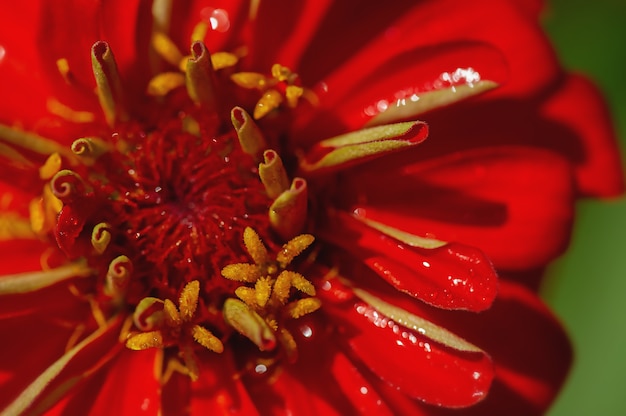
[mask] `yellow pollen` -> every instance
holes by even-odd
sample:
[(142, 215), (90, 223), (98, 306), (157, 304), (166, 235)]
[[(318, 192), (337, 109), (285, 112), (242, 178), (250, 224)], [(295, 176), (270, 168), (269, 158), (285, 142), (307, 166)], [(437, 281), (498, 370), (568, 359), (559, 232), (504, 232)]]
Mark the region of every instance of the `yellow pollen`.
[(53, 98), (48, 98), (46, 105), (49, 112), (62, 118), (65, 120), (76, 123), (90, 123), (95, 120), (95, 116), (92, 112), (86, 111), (78, 111), (71, 108), (63, 104), (57, 100)]
[(214, 335), (209, 331), (199, 325), (195, 325), (192, 329), (192, 334), (194, 339), (201, 345), (208, 349), (217, 353), (223, 352), (224, 348), (223, 343)]
[(183, 289), (180, 296), (179, 303), (179, 307), (181, 319), (186, 322), (190, 321), (195, 313), (198, 304), (199, 288), (199, 281), (195, 280), (188, 283)]
[(316, 298), (304, 298), (291, 303), (286, 306), (286, 309), (290, 316), (296, 319), (313, 312), (320, 308), (321, 304), (320, 300)]
[(310, 246), (314, 241), (314, 237), (309, 234), (303, 234), (295, 237), (288, 242), (283, 246), (281, 251), (277, 255), (277, 260), (281, 267), (284, 267), (288, 265), (292, 262), (294, 258), (300, 254)]
[(161, 332), (157, 330), (151, 331), (132, 335), (127, 339), (126, 344), (127, 347), (132, 350), (144, 350), (150, 348), (158, 348), (163, 347), (163, 340)]
[(56, 61), (56, 65), (59, 72), (67, 83), (69, 84), (70, 82), (70, 69), (69, 64), (66, 58), (61, 58)]
[(157, 75), (150, 80), (147, 89), (147, 94), (158, 97), (164, 96), (175, 89), (185, 85), (185, 77), (182, 73), (176, 72), (165, 72)]
[(274, 89), (270, 89), (264, 93), (256, 104), (254, 110), (253, 114), (254, 118), (258, 120), (262, 118), (273, 110), (277, 109), (284, 100), (282, 94), (278, 91)]
[(249, 254), (253, 261), (258, 265), (265, 265), (269, 260), (268, 252), (266, 248), (262, 242), (258, 234), (250, 227), (246, 227), (244, 231), (244, 243)]
[(55, 152), (49, 156), (44, 164), (40, 167), (39, 172), (40, 178), (46, 180), (50, 179), (61, 169), (62, 161), (61, 156)]
[(225, 266), (221, 271), (222, 276), (230, 280), (242, 282), (247, 282), (251, 283), (255, 282), (261, 276), (258, 265), (239, 263), (241, 264), (233, 264)]
[(271, 279), (267, 277), (257, 280), (255, 287), (255, 298), (257, 303), (261, 308), (265, 307), (269, 299), (272, 289), (272, 283), (273, 283)]
[(161, 32), (154, 32), (152, 38), (152, 44), (154, 48), (158, 55), (162, 57), (167, 62), (174, 66), (178, 66), (183, 59), (183, 55), (170, 38), (165, 34)]
[(165, 299), (164, 304), (165, 321), (167, 325), (173, 328), (181, 326), (182, 322), (180, 315), (178, 310), (172, 301), (168, 299)]
[[(271, 69), (271, 76), (265, 76), (264, 74), (253, 72), (240, 72), (231, 75), (231, 80), (237, 85), (246, 89), (256, 89), (262, 92), (261, 98), (257, 101), (253, 114), (255, 119), (260, 119), (279, 107), (286, 99), (288, 107), (293, 108), (297, 106), (300, 97), (303, 97), (312, 103), (317, 102), (313, 92), (298, 85), (299, 76), (288, 68), (279, 64), (274, 64)], [(284, 89), (284, 93), (280, 92), (283, 88), (276, 88), (279, 83)]]

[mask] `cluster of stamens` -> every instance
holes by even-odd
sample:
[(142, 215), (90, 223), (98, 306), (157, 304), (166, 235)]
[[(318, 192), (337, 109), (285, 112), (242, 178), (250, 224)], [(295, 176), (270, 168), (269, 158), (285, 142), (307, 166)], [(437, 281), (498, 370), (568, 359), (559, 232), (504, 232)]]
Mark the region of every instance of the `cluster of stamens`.
[[(318, 309), (322, 303), (315, 296), (316, 292), (312, 283), (299, 273), (287, 269), (294, 259), (313, 243), (314, 237), (309, 234), (298, 235), (286, 243), (278, 253), (275, 260), (271, 260), (267, 250), (257, 233), (249, 227), (244, 230), (244, 242), (248, 252), (254, 263), (241, 263), (228, 265), (222, 269), (222, 275), (227, 279), (244, 283), (234, 291), (238, 299), (230, 298), (224, 303), (223, 312), (225, 321), (240, 333), (252, 341), (262, 352), (274, 349), (277, 343), (277, 336), (289, 357), (295, 357), (295, 340), (282, 324), (286, 318), (296, 319)], [(301, 298), (290, 301), (292, 288), (308, 297)]]

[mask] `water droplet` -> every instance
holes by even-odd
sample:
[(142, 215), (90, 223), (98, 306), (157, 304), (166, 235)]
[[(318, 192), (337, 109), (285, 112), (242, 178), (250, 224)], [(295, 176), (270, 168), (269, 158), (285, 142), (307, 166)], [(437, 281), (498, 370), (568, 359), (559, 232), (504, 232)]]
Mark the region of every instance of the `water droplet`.
[(0, 64), (3, 61), (6, 55), (6, 50), (4, 46), (0, 45)]
[(223, 9), (217, 9), (209, 7), (205, 7), (205, 8), (201, 10), (201, 14), (202, 18), (209, 22), (211, 27), (214, 31), (221, 32), (227, 32), (230, 28), (230, 23), (229, 16), (227, 11)]

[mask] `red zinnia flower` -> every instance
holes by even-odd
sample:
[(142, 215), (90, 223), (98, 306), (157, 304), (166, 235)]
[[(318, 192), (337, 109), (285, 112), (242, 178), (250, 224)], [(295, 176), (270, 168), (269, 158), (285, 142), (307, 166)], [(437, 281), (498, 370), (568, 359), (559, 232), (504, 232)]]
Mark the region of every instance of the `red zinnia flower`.
[(440, 414), (451, 410), (479, 414), (540, 414), (554, 398), (567, 370), (571, 354), (565, 334), (531, 289), (545, 264), (561, 253), (568, 240), (576, 196), (609, 196), (621, 191), (620, 169), (612, 133), (601, 99), (587, 80), (562, 72), (536, 22), (539, 7), (516, 1), (481, 1), (470, 4), (447, 1), (370, 3), (354, 1), (155, 1), (95, 2), (65, 1), (16, 3), (3, 16), (0, 31), (0, 131), (3, 273), (0, 277), (2, 349), (0, 406), (7, 413), (115, 414), (209, 412), (251, 414)]

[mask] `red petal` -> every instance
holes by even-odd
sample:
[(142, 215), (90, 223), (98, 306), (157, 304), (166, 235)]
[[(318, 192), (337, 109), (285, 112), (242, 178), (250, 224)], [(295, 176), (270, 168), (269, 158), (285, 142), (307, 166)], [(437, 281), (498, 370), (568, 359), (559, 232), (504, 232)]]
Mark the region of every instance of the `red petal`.
[[(0, 63), (0, 90), (11, 96), (11, 100), (1, 100), (0, 105), (0, 122), (10, 125), (16, 125), (66, 143), (80, 137), (98, 132), (97, 126), (89, 124), (75, 124), (50, 113), (48, 109), (49, 100), (54, 99), (76, 111), (90, 111), (101, 120), (101, 111), (93, 91), (94, 82), (89, 55), (90, 48), (96, 40), (110, 40), (115, 51), (117, 63), (121, 71), (135, 82), (130, 82), (128, 88), (142, 94), (146, 80), (138, 81), (138, 70), (146, 76), (145, 67), (149, 30), (135, 31), (140, 22), (140, 15), (150, 18), (145, 8), (147, 3), (140, 0), (107, 2), (104, 8), (102, 2), (78, 2), (74, 0), (63, 0), (54, 4), (44, 1), (33, 1), (25, 4), (23, 9), (16, 5), (4, 11), (0, 37), (5, 55)], [(57, 68), (58, 59), (67, 59), (71, 73), (71, 83), (67, 83)]]
[(479, 352), (462, 352), (444, 346), (430, 340), (417, 332), (400, 326), (377, 312), (364, 302), (351, 300), (341, 304), (332, 302), (324, 304), (324, 309), (333, 315), (333, 320), (338, 326), (341, 337), (360, 361), (368, 368), (382, 379), (396, 387), (405, 394), (432, 404), (448, 407), (461, 407), (473, 405), (483, 399), (487, 393), (494, 375), (491, 361), (488, 356)]
[[(122, 319), (118, 317), (109, 322), (107, 327), (95, 332), (90, 340), (85, 339), (83, 347), (74, 354), (44, 385), (36, 378), (44, 374), (45, 370), (60, 360), (65, 360), (64, 347), (76, 325), (61, 330), (57, 325), (38, 325), (32, 322), (19, 321), (18, 319), (0, 321), (3, 325), (8, 322), (19, 327), (3, 328), (2, 333), (8, 333), (19, 334), (19, 342), (8, 343), (13, 353), (6, 351), (7, 345), (3, 347), (3, 355), (12, 363), (5, 363), (1, 368), (9, 370), (7, 374), (11, 380), (2, 380), (3, 392), (0, 398), (2, 408), (17, 399), (17, 394), (22, 392), (36, 380), (38, 384), (36, 395), (31, 399), (27, 409), (44, 411), (67, 393), (72, 387), (88, 378), (95, 371), (116, 355), (121, 345), (118, 340)], [(29, 357), (28, 368), (23, 368), (24, 361), (14, 359), (25, 355)], [(27, 403), (23, 396), (19, 403), (19, 408)], [(46, 348), (42, 348), (41, 340), (46, 339)], [(22, 365), (19, 369), (13, 369), (16, 364)], [(16, 370), (18, 375), (10, 375)], [(33, 350), (29, 355), (28, 350)], [(28, 331), (23, 330), (28, 327)]]
[(340, 246), (354, 255), (394, 287), (431, 305), (448, 309), (463, 309), (478, 311), (488, 308), (496, 295), (497, 277), (488, 259), (477, 249), (457, 243), (449, 243), (441, 247), (430, 249), (409, 246), (371, 228), (347, 214), (337, 212), (335, 218), (319, 233), (322, 238)]
[(191, 415), (242, 415), (251, 416), (259, 414), (249, 395), (241, 379), (233, 377), (237, 372), (233, 362), (232, 353), (227, 349), (220, 355), (207, 352), (198, 353), (198, 361), (200, 372), (200, 378), (191, 385)]
[(430, 161), (418, 162), (411, 160), (416, 153), (409, 150), (405, 154), (393, 155), (353, 171), (339, 187), (338, 193), (345, 208), (362, 216), (419, 236), (426, 236), (445, 241), (459, 241), (482, 249), (498, 268), (511, 269), (536, 267), (544, 264), (562, 252), (568, 241), (572, 216), (572, 181), (569, 165), (553, 153), (526, 148), (506, 148), (502, 147), (458, 153)]
[[(568, 135), (568, 139), (561, 139), (560, 151), (569, 158), (576, 167), (578, 187), (581, 193), (593, 196), (617, 196), (624, 190), (624, 180), (619, 149), (617, 143), (616, 136), (606, 103), (596, 87), (584, 78), (577, 76), (570, 76), (556, 93), (551, 96), (541, 109), (542, 115), (549, 119), (562, 124), (564, 130), (562, 136)], [(559, 141), (559, 136), (549, 135), (550, 141)], [(576, 153), (575, 149), (580, 149), (580, 153)]]
[(100, 415), (104, 416), (113, 414), (121, 416), (142, 415), (159, 415), (161, 402), (160, 397), (161, 386), (155, 375), (155, 361), (161, 359), (158, 349), (150, 349), (143, 351), (134, 351), (123, 349), (106, 373), (104, 384), (100, 387), (97, 398), (89, 414), (95, 416)]
[[(506, 65), (500, 53), (491, 46), (480, 43), (456, 41), (399, 52), (383, 60), (387, 53), (367, 63), (366, 67), (359, 61), (350, 63), (358, 66), (347, 65), (324, 81), (317, 93), (320, 98), (320, 105), (315, 108), (315, 117), (293, 134), (300, 140), (309, 141), (360, 128), (377, 114), (383, 111), (379, 106), (395, 106), (400, 99), (410, 100), (412, 96), (425, 92), (449, 87), (453, 85), (476, 83), (478, 79), (502, 82), (506, 79)], [(466, 70), (471, 67), (472, 79), (452, 81), (452, 74), (458, 69)]]

